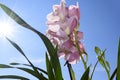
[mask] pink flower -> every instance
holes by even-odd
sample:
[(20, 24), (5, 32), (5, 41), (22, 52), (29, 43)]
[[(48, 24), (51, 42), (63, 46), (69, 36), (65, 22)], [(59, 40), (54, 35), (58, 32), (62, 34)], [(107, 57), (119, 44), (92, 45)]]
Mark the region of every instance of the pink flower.
[(80, 59), (79, 51), (78, 50), (76, 46), (76, 41), (78, 41), (80, 49), (80, 52), (84, 53), (85, 51), (83, 43), (80, 42), (81, 39), (83, 39), (83, 33), (79, 31), (78, 32), (78, 27), (80, 16), (79, 6), (78, 5), (76, 6), (77, 5), (72, 5), (68, 7), (66, 7), (65, 2), (66, 1), (62, 0), (60, 4), (61, 5), (54, 5), (53, 8), (53, 12), (51, 12), (51, 13), (47, 15), (47, 20), (46, 25), (47, 23), (48, 28), (46, 32), (46, 34), (53, 44), (53, 45), (57, 45), (58, 43), (58, 56), (60, 57), (64, 57), (66, 61), (67, 61), (71, 64), (76, 64)]

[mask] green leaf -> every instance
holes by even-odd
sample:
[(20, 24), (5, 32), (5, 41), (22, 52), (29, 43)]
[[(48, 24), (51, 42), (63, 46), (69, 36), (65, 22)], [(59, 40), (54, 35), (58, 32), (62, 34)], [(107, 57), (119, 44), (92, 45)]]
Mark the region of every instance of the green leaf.
[(59, 60), (56, 52), (55, 51), (54, 47), (50, 41), (46, 36), (35, 29), (28, 24), (22, 19), (14, 12), (6, 6), (2, 4), (0, 4), (0, 6), (6, 13), (8, 15), (16, 22), (22, 26), (36, 33), (43, 41), (49, 53), (51, 61), (53, 67), (55, 72), (56, 80), (62, 80), (62, 74)]
[(0, 6), (8, 16), (9, 16), (16, 22), (22, 26), (24, 26), (24, 27), (34, 31), (34, 29), (22, 19), (14, 12), (9, 8), (6, 6), (0, 3)]
[(98, 60), (100, 64), (104, 67), (105, 67), (104, 58), (103, 60), (101, 56), (98, 56)]
[(21, 67), (16, 67), (16, 68), (26, 72), (39, 79), (38, 74), (36, 74), (36, 72), (30, 69)]
[(35, 72), (35, 74), (36, 72), (38, 77), (39, 77), (39, 73), (32, 63), (30, 61), (26, 56), (20, 47), (14, 42), (7, 38), (6, 38), (18, 51), (23, 55), (30, 64), (34, 70)]
[(90, 67), (88, 67), (82, 76), (80, 80), (89, 80), (89, 75)]
[(45, 78), (41, 72), (40, 75), (38, 76), (40, 76), (39, 80), (48, 80), (46, 77)]
[(29, 74), (33, 75), (34, 76), (37, 78), (39, 78), (35, 72), (35, 71), (32, 70), (28, 68), (19, 67), (15, 67), (3, 64), (0, 64), (0, 68), (15, 68), (23, 71), (28, 73)]
[(9, 65), (1, 64), (0, 64), (0, 68), (14, 68), (10, 66)]
[[(32, 67), (32, 66), (28, 64), (17, 63), (13, 62), (15, 63), (10, 63), (10, 65), (21, 65), (25, 66)], [(47, 72), (44, 70), (40, 68), (35, 66), (36, 69), (42, 72), (47, 75)]]
[(106, 61), (106, 65), (109, 71), (110, 71), (110, 65), (108, 61)]
[(47, 52), (46, 55), (46, 64), (48, 75), (49, 80), (55, 80), (53, 70), (52, 66), (48, 57)]
[(29, 79), (21, 76), (13, 75), (2, 75), (1, 77), (0, 75), (0, 79), (14, 79), (27, 80), (31, 80)]
[(95, 46), (95, 49), (94, 49), (97, 55), (99, 55), (101, 51), (99, 47)]
[(120, 80), (120, 38), (119, 38), (118, 51), (118, 56), (117, 65), (117, 69), (116, 80)]

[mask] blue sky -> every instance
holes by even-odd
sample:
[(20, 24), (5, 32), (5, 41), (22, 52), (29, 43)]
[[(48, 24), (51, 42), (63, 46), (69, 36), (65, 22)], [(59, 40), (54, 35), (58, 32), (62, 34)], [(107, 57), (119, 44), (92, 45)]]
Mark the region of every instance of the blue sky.
[[(111, 73), (112, 73), (116, 66), (117, 60), (117, 54), (118, 40), (120, 36), (120, 15), (119, 17), (120, 11), (120, 4), (119, 6), (120, 1), (118, 0), (66, 0), (67, 5), (76, 4), (76, 1), (78, 1), (80, 5), (80, 11), (81, 15), (80, 24), (80, 31), (84, 32), (84, 42), (86, 50), (89, 56), (89, 60), (88, 65), (92, 64), (92, 68), (97, 60), (96, 55), (94, 51), (94, 46), (99, 46), (102, 50), (107, 49), (106, 54), (106, 59), (110, 62), (111, 68)], [(43, 1), (37, 0), (0, 0), (0, 4), (1, 2), (13, 10), (28, 23), (41, 32), (45, 34), (47, 27), (45, 23), (46, 21), (46, 15), (52, 11), (52, 6), (55, 4), (59, 4), (60, 0), (41, 0)], [(15, 41), (23, 50), (31, 61), (37, 66), (41, 68), (45, 69), (45, 55), (46, 49), (43, 43), (39, 37), (35, 34), (27, 29), (23, 28), (17, 24), (11, 19), (0, 9), (0, 19), (4, 19), (8, 21), (9, 20), (13, 25), (14, 30), (13, 32), (13, 36), (8, 36), (11, 40)], [(2, 37), (0, 37), (0, 63), (4, 63), (7, 64), (11, 62), (19, 62), (26, 63), (26, 61), (22, 55), (14, 48), (13, 48), (9, 42)], [(95, 73), (93, 77), (93, 80), (107, 80), (107, 75), (103, 68), (98, 64)], [(17, 74), (25, 76), (30, 76), (31, 80), (35, 79), (31, 76), (18, 70), (8, 69), (10, 70), (0, 69), (0, 75), (5, 74)], [(82, 62), (77, 63), (79, 64), (73, 65), (76, 74), (77, 80), (79, 80), (79, 79), (82, 74), (84, 70)], [(67, 69), (64, 65), (64, 59), (61, 59), (61, 65), (63, 69), (63, 73), (65, 80), (69, 80), (69, 76), (66, 69)]]

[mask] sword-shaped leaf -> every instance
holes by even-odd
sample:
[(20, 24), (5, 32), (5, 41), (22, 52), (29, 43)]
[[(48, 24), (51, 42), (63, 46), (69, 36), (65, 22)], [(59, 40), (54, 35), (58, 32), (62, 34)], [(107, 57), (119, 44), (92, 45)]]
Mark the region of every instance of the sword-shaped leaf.
[(1, 77), (0, 75), (0, 79), (14, 79), (27, 80), (31, 80), (29, 79), (21, 76), (13, 75), (2, 75)]
[(89, 80), (89, 75), (90, 67), (88, 67), (82, 76), (80, 80)]

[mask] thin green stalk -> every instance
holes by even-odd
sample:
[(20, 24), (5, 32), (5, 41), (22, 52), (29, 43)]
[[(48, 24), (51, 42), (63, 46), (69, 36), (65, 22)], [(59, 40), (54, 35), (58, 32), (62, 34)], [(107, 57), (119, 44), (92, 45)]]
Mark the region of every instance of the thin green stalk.
[(76, 31), (74, 32), (75, 36), (75, 42), (80, 56), (84, 66), (85, 71), (87, 68), (87, 66), (85, 61), (82, 55), (82, 51), (81, 53), (79, 45), (76, 35)]
[(86, 63), (82, 55), (79, 47), (78, 42), (76, 42), (76, 45), (81, 58), (84, 65), (84, 68), (86, 71), (87, 67)]
[(70, 80), (74, 80), (72, 78), (72, 74), (70, 70), (70, 66), (71, 66), (68, 62), (66, 63), (67, 65), (70, 77)]
[(97, 65), (99, 61), (97, 61), (95, 65), (91, 74), (91, 76), (90, 80), (92, 80), (93, 75)]
[(112, 74), (110, 78), (110, 80), (114, 80), (112, 79), (114, 78), (117, 71), (117, 67)]

